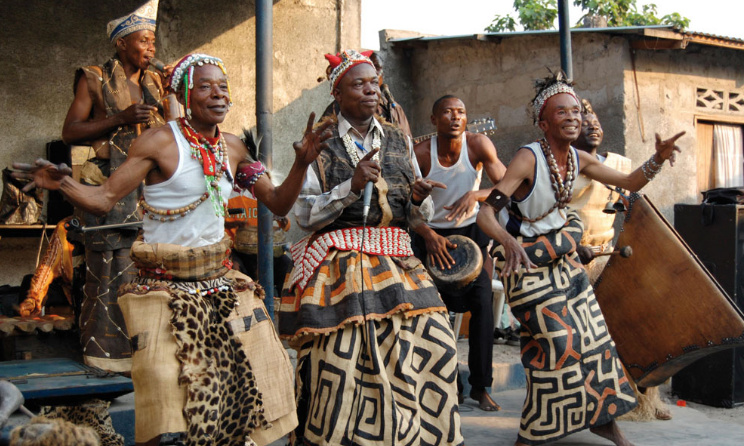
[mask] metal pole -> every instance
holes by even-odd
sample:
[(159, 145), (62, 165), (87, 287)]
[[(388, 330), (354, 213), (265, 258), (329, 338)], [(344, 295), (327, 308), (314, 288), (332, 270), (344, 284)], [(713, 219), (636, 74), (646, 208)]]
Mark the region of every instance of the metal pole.
[(571, 43), (568, 0), (558, 0), (558, 10), (559, 30), (560, 40), (561, 62), (561, 67), (569, 79), (573, 79)]
[[(256, 106), (257, 128), (259, 147), (259, 159), (270, 171), (272, 168), (272, 155), (273, 135), (272, 131), (273, 117), (273, 30), (272, 0), (256, 0)], [(258, 207), (258, 282), (264, 287), (266, 294), (265, 305), (270, 317), (273, 319), (274, 313), (273, 243), (273, 216), (271, 212), (264, 204), (259, 202)]]

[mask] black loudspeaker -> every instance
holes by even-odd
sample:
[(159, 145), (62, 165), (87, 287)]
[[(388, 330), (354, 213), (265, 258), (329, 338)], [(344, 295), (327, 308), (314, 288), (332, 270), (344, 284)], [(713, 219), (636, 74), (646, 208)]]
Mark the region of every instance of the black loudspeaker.
[[(64, 199), (63, 195), (58, 191), (49, 191), (47, 203), (47, 218), (46, 220), (48, 224), (56, 224), (64, 218), (73, 214), (74, 207)], [(71, 148), (61, 140), (58, 140), (47, 143), (46, 154), (48, 160), (56, 164), (64, 163), (68, 166), (72, 167), (71, 156)]]
[[(675, 228), (681, 236), (740, 309), (744, 311), (744, 205), (688, 205), (678, 204), (674, 206)], [(744, 347), (719, 352), (706, 356), (678, 372), (672, 379), (672, 393), (682, 399), (717, 407), (731, 408), (744, 403)]]

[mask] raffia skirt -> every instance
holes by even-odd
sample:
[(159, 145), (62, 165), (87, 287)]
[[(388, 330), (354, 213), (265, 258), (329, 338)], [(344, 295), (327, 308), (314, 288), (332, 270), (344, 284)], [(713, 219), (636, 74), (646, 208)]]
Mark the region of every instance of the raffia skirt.
[[(262, 290), (247, 276), (235, 271), (222, 268), (219, 259), (229, 252), (229, 240), (224, 240), (209, 252), (197, 252), (172, 245), (148, 245), (137, 241), (132, 249), (132, 256), (141, 268), (143, 264), (151, 266), (154, 259), (159, 259), (163, 270), (178, 275), (204, 276), (215, 270), (225, 274), (215, 280), (180, 282), (141, 278), (122, 289), (119, 301), (133, 341), (133, 360), (132, 375), (135, 391), (136, 442), (143, 442), (165, 433), (187, 432), (187, 444), (268, 444), (285, 435), (297, 425), (293, 388), (292, 366), (261, 300)], [(205, 289), (212, 283), (235, 293), (235, 303), (230, 309), (215, 307), (206, 319), (224, 317), (218, 335), (226, 344), (225, 348), (238, 350), (229, 356), (210, 345), (200, 354), (199, 347), (189, 344), (189, 331), (196, 338), (203, 338), (201, 325), (207, 322), (200, 317), (175, 322), (174, 312), (191, 314), (192, 309), (176, 302), (184, 283)], [(241, 363), (208, 375), (200, 370), (205, 363), (219, 367), (236, 358)], [(186, 259), (179, 271), (172, 259), (179, 256)], [(219, 260), (205, 269), (198, 263), (209, 262), (210, 256)], [(231, 372), (240, 376), (226, 377)], [(203, 357), (214, 359), (200, 362)]]

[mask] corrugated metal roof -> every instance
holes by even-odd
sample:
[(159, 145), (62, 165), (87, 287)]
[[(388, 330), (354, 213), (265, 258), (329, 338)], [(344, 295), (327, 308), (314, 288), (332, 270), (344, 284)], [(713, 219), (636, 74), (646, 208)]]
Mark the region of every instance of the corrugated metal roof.
[[(684, 48), (689, 43), (694, 43), (740, 49), (744, 49), (744, 39), (734, 38), (690, 31), (685, 31), (670, 25), (652, 25), (646, 26), (611, 27), (605, 28), (572, 28), (571, 33), (595, 33), (628, 34), (664, 39), (682, 41), (680, 47)], [(528, 31), (489, 33), (446, 36), (425, 36), (391, 39), (390, 41), (393, 45), (420, 42), (430, 42), (452, 40), (498, 40), (523, 36), (558, 34), (558, 30), (536, 30)]]

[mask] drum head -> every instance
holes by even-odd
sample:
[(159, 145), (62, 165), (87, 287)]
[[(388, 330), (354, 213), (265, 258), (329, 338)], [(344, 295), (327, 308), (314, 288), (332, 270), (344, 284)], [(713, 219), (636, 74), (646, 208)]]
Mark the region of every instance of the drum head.
[(477, 244), (471, 239), (465, 236), (459, 235), (452, 235), (445, 238), (458, 247), (452, 249), (448, 249), (450, 256), (455, 260), (455, 264), (448, 269), (441, 269), (436, 262), (432, 263), (429, 255), (425, 260), (425, 264), (428, 271), (437, 286), (455, 289), (463, 288), (468, 285), (476, 279), (480, 273), (483, 263), (483, 259), (481, 251)]

